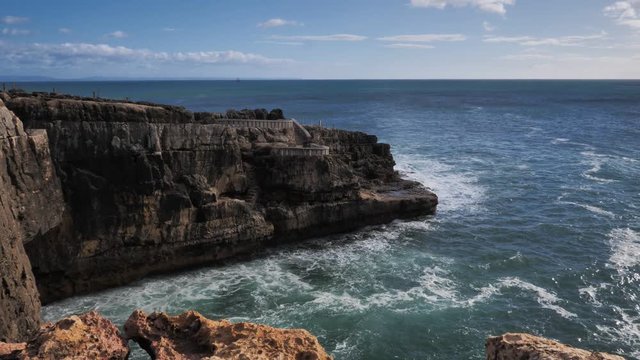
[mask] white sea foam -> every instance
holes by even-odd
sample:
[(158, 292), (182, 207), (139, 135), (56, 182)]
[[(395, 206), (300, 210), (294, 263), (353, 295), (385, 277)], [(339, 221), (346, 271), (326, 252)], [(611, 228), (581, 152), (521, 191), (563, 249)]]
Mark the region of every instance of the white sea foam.
[(583, 177), (596, 182), (601, 183), (609, 183), (617, 181), (612, 179), (607, 179), (596, 176), (601, 170), (603, 165), (607, 163), (608, 156), (600, 154), (598, 154), (593, 151), (584, 151), (580, 153), (585, 157), (584, 163), (589, 166), (591, 166), (590, 168), (582, 173)]
[(534, 293), (537, 301), (541, 306), (541, 307), (555, 311), (559, 315), (565, 318), (573, 318), (577, 316), (576, 314), (568, 311), (559, 305), (558, 305), (561, 301), (556, 294), (548, 290), (530, 283), (522, 280), (516, 277), (506, 277), (498, 280), (496, 285), (490, 285), (480, 289), (480, 293), (466, 302), (470, 305), (474, 305), (475, 303), (483, 301), (502, 292), (500, 291), (505, 288), (518, 288), (525, 291)]
[(565, 143), (569, 141), (569, 139), (565, 138), (556, 138), (551, 141), (552, 144), (558, 144)]
[(558, 203), (560, 204), (564, 204), (571, 205), (583, 208), (595, 214), (608, 217), (610, 218), (614, 218), (617, 216), (612, 212), (608, 211), (596, 206), (587, 204), (577, 203), (578, 202), (563, 201), (559, 200)]
[[(612, 306), (613, 310), (618, 314), (619, 318), (615, 320), (615, 323), (611, 325), (596, 325), (596, 327), (604, 336), (596, 334), (597, 336), (602, 337), (604, 341), (611, 342), (621, 342), (628, 345), (629, 348), (632, 349), (630, 353), (626, 354), (620, 351), (624, 355), (628, 355), (636, 358), (640, 358), (640, 316), (634, 315), (630, 315), (630, 311), (621, 308), (617, 306)], [(636, 308), (633, 312), (637, 314), (639, 309)]]
[(439, 198), (438, 211), (443, 212), (469, 211), (474, 212), (479, 211), (485, 196), (485, 188), (478, 184), (478, 179), (476, 175), (459, 171), (454, 167), (420, 155), (413, 155), (399, 154), (395, 156), (397, 163), (396, 169), (404, 176), (412, 180), (417, 181), (432, 189), (437, 193)]
[(620, 273), (627, 273), (630, 268), (640, 265), (640, 233), (629, 228), (618, 228), (611, 231), (608, 236), (611, 249), (611, 254), (609, 258), (609, 265), (616, 269)]

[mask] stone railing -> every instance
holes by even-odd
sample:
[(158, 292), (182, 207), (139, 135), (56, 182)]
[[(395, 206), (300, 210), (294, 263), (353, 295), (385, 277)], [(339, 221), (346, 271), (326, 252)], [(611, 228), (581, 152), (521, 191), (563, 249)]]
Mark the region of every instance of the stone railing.
[(272, 148), (272, 154), (279, 156), (298, 156), (311, 157), (316, 156), (320, 157), (329, 155), (329, 146), (324, 146), (312, 144), (311, 146), (305, 147), (298, 146), (296, 147), (276, 147)]
[(219, 119), (215, 120), (216, 125), (217, 124), (225, 125), (233, 127), (248, 127), (263, 128), (280, 130), (281, 129), (290, 129), (294, 127), (294, 120), (289, 120), (285, 119), (279, 120), (268, 120), (246, 119)]

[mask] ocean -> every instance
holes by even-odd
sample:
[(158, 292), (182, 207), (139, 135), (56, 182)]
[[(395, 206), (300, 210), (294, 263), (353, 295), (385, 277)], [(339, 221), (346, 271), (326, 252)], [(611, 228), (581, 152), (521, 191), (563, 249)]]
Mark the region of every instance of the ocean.
[[(125, 286), (44, 306), (43, 313), (48, 321), (95, 308), (121, 325), (135, 308), (178, 313), (191, 308), (209, 317), (263, 323), (279, 327), (306, 328), (338, 359), (483, 359), (485, 337), (506, 332), (530, 332), (580, 347), (621, 354), (630, 359), (640, 359), (640, 81), (169, 81), (24, 83), (17, 85), (28, 90), (49, 90), (89, 96), (95, 91), (102, 97), (125, 98), (181, 105), (195, 111), (223, 111), (230, 108), (283, 108), (286, 115), (305, 123), (368, 132), (391, 144), (398, 171), (434, 190), (440, 196), (438, 215), (363, 229), (353, 233), (331, 236), (265, 250), (250, 260), (147, 279)], [(137, 348), (133, 358), (145, 358)]]

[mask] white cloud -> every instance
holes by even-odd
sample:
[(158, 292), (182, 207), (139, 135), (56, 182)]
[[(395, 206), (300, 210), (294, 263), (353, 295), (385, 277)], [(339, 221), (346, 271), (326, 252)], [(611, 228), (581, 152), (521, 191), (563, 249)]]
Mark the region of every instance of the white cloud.
[(444, 9), (448, 6), (461, 7), (469, 6), (476, 7), (483, 11), (501, 14), (506, 14), (506, 5), (514, 5), (516, 0), (411, 0), (410, 4), (414, 7), (431, 7), (440, 9)]
[(626, 0), (622, 1), (617, 1), (610, 5), (604, 8), (604, 14), (609, 17), (614, 18), (618, 24), (631, 27), (636, 29), (640, 29), (640, 0)]
[(128, 35), (126, 32), (119, 30), (112, 32), (105, 35), (106, 37), (119, 39), (128, 37)]
[(166, 27), (162, 29), (164, 32), (174, 32), (178, 29), (171, 27)]
[(1, 18), (0, 17), (0, 22), (5, 23), (3, 24), (13, 25), (23, 23), (29, 21), (29, 18), (25, 17), (11, 16), (5, 16)]
[(574, 47), (587, 46), (595, 41), (607, 39), (607, 32), (603, 32), (599, 34), (589, 35), (565, 36), (559, 37), (541, 38), (529, 36), (485, 36), (483, 41), (489, 43), (512, 43), (530, 47), (537, 46), (572, 46)]
[(422, 44), (408, 43), (394, 43), (392, 44), (388, 44), (383, 46), (387, 48), (402, 49), (430, 49), (434, 48), (433, 46), (429, 45)]
[(5, 35), (17, 36), (20, 35), (30, 35), (31, 31), (29, 30), (13, 28), (3, 28), (0, 32), (0, 34)]
[(483, 22), (483, 27), (486, 32), (493, 32), (495, 30), (495, 26), (494, 26), (490, 23), (486, 21)]
[(405, 35), (387, 36), (378, 38), (378, 40), (383, 41), (399, 42), (403, 43), (410, 42), (447, 42), (462, 41), (467, 40), (465, 36), (461, 34), (416, 34), (412, 35)]
[(291, 25), (289, 26), (293, 26), (302, 25), (299, 22), (291, 20), (287, 20), (280, 18), (273, 18), (264, 22), (258, 23), (257, 26), (263, 28), (269, 28), (286, 26)]
[(68, 34), (72, 32), (72, 30), (68, 28), (62, 27), (64, 28), (60, 28), (59, 27), (58, 32), (64, 34)]
[(113, 46), (105, 44), (75, 43), (47, 44), (36, 43), (22, 46), (1, 46), (0, 51), (0, 61), (18, 64), (28, 64), (46, 67), (70, 67), (87, 63), (134, 62), (147, 64), (156, 63), (178, 63), (182, 62), (196, 64), (257, 64), (266, 65), (293, 62), (288, 59), (269, 58), (261, 55), (230, 50), (224, 51), (176, 52), (156, 52), (145, 49), (136, 49), (119, 46)]
[(280, 41), (266, 40), (264, 41), (256, 41), (259, 43), (272, 44), (276, 45), (295, 46), (301, 46), (305, 44), (303, 42), (287, 41)]
[(344, 41), (349, 42), (362, 41), (367, 39), (367, 37), (358, 35), (350, 34), (334, 34), (330, 35), (319, 35), (281, 36), (275, 35), (270, 38), (274, 40), (295, 41), (293, 42), (300, 41)]

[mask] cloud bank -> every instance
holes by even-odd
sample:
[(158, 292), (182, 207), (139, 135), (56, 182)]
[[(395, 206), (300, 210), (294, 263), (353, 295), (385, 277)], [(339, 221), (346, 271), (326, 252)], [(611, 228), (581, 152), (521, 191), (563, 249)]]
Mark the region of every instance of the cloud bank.
[(431, 7), (440, 9), (444, 9), (448, 6), (459, 7), (465, 7), (467, 6), (476, 7), (483, 11), (505, 15), (507, 10), (506, 5), (515, 5), (515, 0), (411, 0), (410, 5), (414, 7), (424, 7), (426, 8)]
[(604, 14), (609, 17), (614, 18), (618, 24), (626, 26), (637, 29), (640, 29), (640, 0), (626, 0), (624, 1), (618, 1), (604, 8)]
[(38, 43), (18, 46), (0, 42), (0, 61), (21, 65), (26, 64), (43, 67), (68, 67), (85, 64), (100, 63), (110, 63), (129, 62), (147, 64), (174, 63), (186, 63), (206, 65), (219, 64), (250, 64), (267, 65), (293, 62), (287, 59), (270, 58), (262, 55), (231, 50), (223, 51), (175, 52), (156, 52), (145, 49), (135, 49), (122, 46), (113, 46), (105, 44), (78, 43), (44, 44)]

